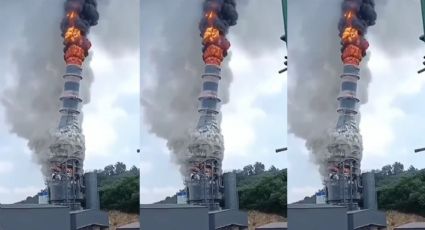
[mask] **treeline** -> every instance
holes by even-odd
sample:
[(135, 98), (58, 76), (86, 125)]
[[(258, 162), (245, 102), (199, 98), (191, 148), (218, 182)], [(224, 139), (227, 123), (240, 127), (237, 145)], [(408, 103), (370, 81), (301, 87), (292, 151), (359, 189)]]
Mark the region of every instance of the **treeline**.
[(286, 216), (287, 198), (287, 169), (280, 170), (273, 166), (266, 170), (264, 164), (257, 162), (255, 164), (246, 166), (241, 170), (234, 170), (237, 177), (237, 185), (239, 197), (240, 209), (247, 210), (254, 210)]
[(405, 169), (404, 165), (398, 162), (393, 163), (395, 164), (383, 166), (381, 170), (374, 170), (377, 188), (378, 202), (379, 208), (385, 210), (396, 210), (401, 212), (418, 214), (419, 215), (425, 216), (425, 170), (419, 170), (411, 166), (407, 169)]
[(100, 203), (101, 209), (106, 210), (116, 210), (128, 213), (139, 213), (139, 178), (140, 172), (138, 168), (133, 165), (129, 170), (123, 162), (118, 162), (114, 165), (110, 165), (106, 166), (103, 170), (96, 170), (98, 178), (98, 182), (100, 198)]

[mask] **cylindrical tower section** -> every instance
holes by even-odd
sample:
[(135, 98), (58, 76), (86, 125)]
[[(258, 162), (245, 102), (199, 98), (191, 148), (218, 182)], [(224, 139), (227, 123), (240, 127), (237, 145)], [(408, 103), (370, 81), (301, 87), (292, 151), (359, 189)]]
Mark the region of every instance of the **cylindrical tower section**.
[(328, 177), (325, 181), (327, 196), (327, 202), (331, 204), (347, 206), (351, 210), (358, 209), (361, 194), (360, 177), (361, 172), (360, 167), (360, 163), (362, 155), (362, 142), (358, 127), (358, 104), (360, 100), (357, 97), (357, 83), (360, 78), (359, 72), (360, 70), (357, 65), (349, 64), (345, 64), (343, 70), (341, 77), (341, 85), (340, 92), (337, 99), (339, 103), (337, 111), (339, 115), (338, 121), (335, 129), (330, 135), (330, 144), (328, 145), (329, 155), (327, 160), (328, 168)]
[(359, 73), (359, 67), (354, 65), (346, 64), (344, 66), (343, 73), (341, 76), (342, 83), (341, 84), (340, 93), (337, 99), (339, 102), (339, 106), (336, 112), (340, 113), (337, 125), (337, 129), (346, 125), (350, 121), (354, 121), (356, 116), (358, 112), (357, 109), (359, 101), (357, 97), (357, 82), (360, 78)]
[(82, 80), (82, 70), (81, 66), (70, 64), (66, 66), (66, 71), (63, 77), (65, 81), (64, 86), (64, 90), (62, 95), (60, 99), (62, 103), (62, 106), (60, 110), (61, 116), (59, 124), (59, 129), (71, 124), (75, 124), (79, 114), (80, 114), (80, 105), (82, 100), (79, 96), (80, 81)]
[(63, 93), (60, 99), (62, 105), (60, 109), (60, 118), (58, 128), (53, 136), (54, 140), (50, 146), (50, 174), (47, 178), (46, 182), (48, 187), (49, 195), (49, 203), (53, 204), (69, 206), (73, 210), (81, 209), (81, 204), (84, 198), (83, 189), (83, 166), (85, 147), (84, 136), (81, 132), (81, 125), (79, 121), (80, 107), (82, 100), (79, 96), (80, 82), (83, 79), (81, 66), (73, 64), (67, 64), (64, 76), (64, 88)]
[(221, 101), (218, 95), (219, 82), (221, 78), (220, 74), (221, 70), (220, 66), (212, 64), (206, 64), (202, 76), (202, 89), (199, 98), (199, 104), (198, 111), (200, 115), (196, 129), (192, 134), (191, 142), (188, 147), (189, 152), (188, 163), (189, 167), (185, 181), (188, 193), (188, 203), (191, 204), (206, 206), (211, 210), (216, 210), (220, 208), (220, 203), (222, 199), (222, 175), (221, 164), (223, 157), (223, 140), (217, 120), (217, 116), (219, 113), (219, 104)]
[(197, 128), (204, 127), (212, 121), (219, 112), (219, 104), (221, 101), (218, 95), (218, 90), (219, 82), (221, 78), (220, 74), (222, 69), (216, 65), (211, 65), (207, 64), (202, 75), (202, 91), (199, 97), (200, 104), (198, 110), (200, 117)]

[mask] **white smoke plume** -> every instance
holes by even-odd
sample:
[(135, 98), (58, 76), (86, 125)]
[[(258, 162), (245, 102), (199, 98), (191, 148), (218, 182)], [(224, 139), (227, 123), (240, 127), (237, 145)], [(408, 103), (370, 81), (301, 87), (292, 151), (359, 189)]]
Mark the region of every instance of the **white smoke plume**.
[[(289, 68), (288, 77), (288, 131), (298, 137), (304, 140), (306, 147), (311, 154), (311, 158), (319, 167), (320, 173), (325, 176), (325, 158), (328, 154), (327, 147), (329, 143), (328, 131), (336, 126), (337, 118), (337, 98), (340, 86), (340, 76), (343, 66), (340, 58), (341, 52), (340, 38), (338, 34), (338, 24), (341, 14), (341, 0), (320, 1), (316, 0), (288, 0), (288, 39), (290, 43), (288, 51)], [(367, 103), (368, 97), (367, 89), (371, 79), (371, 74), (367, 64), (370, 53), (362, 61), (357, 94), (361, 104)]]
[[(145, 122), (150, 126), (150, 132), (166, 140), (168, 147), (172, 153), (173, 160), (181, 166), (186, 158), (188, 144), (190, 140), (190, 131), (194, 129), (199, 117), (197, 110), (198, 104), (198, 97), (201, 91), (201, 76), (204, 64), (202, 58), (202, 42), (198, 25), (202, 15), (202, 1), (170, 0), (166, 1), (146, 0), (141, 5), (142, 13), (142, 35), (152, 37), (152, 33), (156, 32), (157, 38), (144, 49), (142, 45), (142, 56), (148, 55), (149, 65), (153, 69), (149, 76), (146, 70), (142, 70), (141, 77), (146, 83), (141, 90), (141, 97)], [(222, 79), (219, 84), (219, 96), (225, 105), (229, 99), (229, 89), (233, 76), (228, 64), (231, 57), (231, 52), (222, 63)], [(143, 26), (154, 22), (157, 31), (143, 32)], [(155, 14), (150, 14), (146, 11), (155, 12)], [(142, 44), (145, 39), (141, 37)]]
[[(60, 104), (59, 98), (63, 89), (63, 81), (62, 76), (65, 70), (65, 63), (63, 59), (63, 47), (60, 26), (64, 13), (64, 1), (52, 0), (40, 0), (36, 1), (24, 0), (19, 1), (7, 0), (2, 2), (2, 9), (21, 9), (25, 6), (25, 13), (16, 13), (10, 16), (8, 20), (23, 23), (21, 28), (14, 33), (7, 35), (7, 39), (11, 42), (12, 51), (6, 54), (11, 64), (8, 68), (11, 73), (11, 79), (6, 79), (12, 83), (1, 94), (1, 103), (5, 110), (6, 121), (9, 125), (11, 132), (26, 140), (28, 146), (32, 152), (35, 161), (41, 165), (43, 174), (46, 174), (46, 162), (49, 152), (48, 148), (52, 140), (51, 134), (57, 129)], [(95, 37), (112, 55), (120, 55), (116, 49), (107, 49), (115, 41), (135, 35), (129, 42), (123, 42), (121, 51), (125, 51), (138, 48), (138, 38), (138, 33), (132, 32), (138, 30), (138, 23), (132, 23), (133, 20), (138, 20), (138, 10), (126, 11), (127, 7), (120, 6), (119, 1), (99, 1), (99, 11), (100, 15), (99, 26), (93, 27), (89, 38), (97, 33), (102, 36)], [(94, 79), (93, 72), (90, 66), (91, 54), (85, 61), (80, 91), (80, 95), (84, 104), (90, 103), (90, 87)], [(131, 9), (138, 9), (139, 1), (135, 0), (130, 0), (125, 3)], [(120, 32), (114, 31), (111, 25), (117, 24), (117, 21), (127, 22), (128, 26), (117, 28)], [(12, 23), (8, 26), (21, 26), (21, 24)], [(121, 15), (120, 19), (115, 15)]]

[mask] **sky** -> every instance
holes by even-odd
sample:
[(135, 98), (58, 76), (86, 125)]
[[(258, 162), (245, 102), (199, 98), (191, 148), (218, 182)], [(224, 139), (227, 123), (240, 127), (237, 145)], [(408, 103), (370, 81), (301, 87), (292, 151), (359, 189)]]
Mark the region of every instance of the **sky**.
[[(425, 111), (422, 105), (425, 94), (424, 88), (425, 82), (424, 74), (418, 76), (417, 71), (423, 67), (422, 63), (425, 50), (424, 43), (417, 38), (424, 33), (420, 9), (420, 1), (410, 0), (406, 1), (388, 0), (383, 1), (379, 0), (376, 6), (378, 17), (375, 25), (369, 28), (366, 36), (370, 44), (367, 55), (369, 59), (368, 64), (371, 74), (371, 81), (367, 90), (364, 78), (360, 80), (360, 91), (368, 91), (368, 97), (367, 102), (360, 106), (361, 119), (360, 124), (360, 131), (363, 137), (363, 149), (362, 171), (382, 168), (382, 166), (396, 162), (401, 162), (406, 168), (411, 165), (422, 170), (425, 166), (424, 154), (414, 154), (413, 149), (425, 146), (425, 141), (421, 132), (425, 127), (423, 118)], [(338, 40), (337, 24), (339, 17), (339, 0), (331, 0), (325, 3), (319, 0), (289, 0), (289, 8), (288, 31), (290, 44), (289, 57), (304, 58), (305, 62), (316, 61), (320, 66), (318, 72), (329, 67), (324, 64), (326, 60), (339, 58), (338, 54), (340, 47)], [(288, 190), (288, 203), (294, 202), (314, 194), (317, 190), (322, 188), (318, 167), (314, 164), (310, 153), (305, 146), (305, 140), (293, 134), (288, 132), (288, 169), (289, 173)], [(296, 84), (292, 84), (291, 79), (295, 82), (299, 79), (305, 81), (302, 66), (294, 67), (291, 73), (291, 65), (289, 60), (289, 82), (288, 93), (294, 90), (299, 90)], [(315, 76), (319, 81), (328, 77), (334, 77), (335, 81), (339, 82), (338, 74), (342, 71), (342, 67), (334, 67), (335, 76), (325, 76), (319, 74)], [(318, 48), (338, 55), (326, 55), (316, 58)], [(311, 40), (302, 29), (306, 23), (311, 27)], [(299, 54), (307, 50), (311, 52), (311, 56)], [(333, 36), (330, 42), (321, 42), (329, 36)], [(336, 94), (333, 100), (328, 103), (336, 103)], [(317, 88), (325, 95), (324, 89)], [(316, 102), (310, 100), (310, 105)], [(291, 130), (291, 123), (287, 126)]]
[[(272, 165), (279, 168), (287, 168), (287, 162), (285, 153), (276, 154), (274, 149), (286, 146), (286, 75), (277, 73), (283, 66), (283, 62), (286, 51), (285, 45), (279, 38), (284, 33), (281, 0), (260, 1), (249, 0), (245, 1), (236, 1), (239, 17), (237, 25), (230, 28), (227, 36), (232, 45), (227, 58), (229, 69), (223, 72), (219, 88), (221, 97), (228, 97), (228, 102), (221, 106), (222, 118), (222, 131), (225, 147), (223, 166), (224, 171), (240, 169), (249, 164), (253, 164), (258, 161), (264, 163), (267, 169)], [(142, 105), (148, 104), (152, 107), (156, 106), (161, 111), (176, 111), (174, 101), (180, 101), (186, 91), (194, 91), (195, 97), (189, 98), (188, 107), (181, 113), (196, 114), (196, 96), (200, 91), (200, 73), (203, 68), (201, 57), (201, 40), (198, 29), (198, 23), (202, 14), (201, 1), (197, 2), (190, 0), (168, 0), (164, 1), (144, 0), (141, 5), (141, 89)], [(152, 126), (152, 118), (147, 118), (145, 112), (147, 108), (142, 107), (141, 120), (141, 141), (142, 151), (141, 174), (141, 203), (152, 203), (173, 195), (183, 187), (183, 181), (173, 157), (173, 153), (167, 147), (167, 141), (155, 132)], [(162, 130), (165, 134), (174, 132), (180, 123), (168, 125)], [(167, 121), (172, 114), (158, 114), (156, 124)], [(196, 124), (197, 118), (186, 121), (183, 115), (181, 123)], [(157, 99), (154, 95), (156, 90), (162, 90)], [(185, 92), (178, 91), (175, 87), (181, 87)], [(152, 106), (153, 102), (165, 104)], [(229, 88), (223, 87), (229, 84)]]
[[(103, 169), (106, 165), (113, 164), (119, 161), (125, 163), (129, 168), (133, 165), (140, 166), (140, 155), (135, 151), (140, 145), (139, 125), (140, 121), (139, 90), (140, 79), (139, 74), (140, 61), (139, 63), (139, 0), (126, 0), (126, 5), (117, 0), (100, 1), (98, 8), (100, 16), (99, 24), (92, 28), (89, 37), (92, 43), (90, 57), (90, 66), (94, 75), (94, 80), (90, 88), (90, 102), (82, 108), (84, 114), (83, 129), (86, 140), (86, 149), (85, 170)], [(52, 67), (42, 63), (48, 63), (50, 59), (62, 60), (62, 52), (60, 32), (60, 21), (63, 14), (62, 3), (55, 0), (23, 1), (6, 0), (0, 9), (0, 16), (9, 20), (1, 20), (0, 48), (2, 52), (0, 59), (0, 67), (3, 71), (2, 77), (3, 83), (0, 87), (0, 95), (20, 106), (18, 99), (10, 95), (5, 94), (6, 90), (17, 84), (17, 60), (15, 56), (18, 49), (33, 46), (39, 52), (46, 50), (56, 50), (50, 48), (57, 46), (57, 51), (52, 55), (40, 55), (34, 58), (34, 63), (41, 63), (40, 70), (46, 70)], [(32, 151), (27, 147), (27, 140), (12, 132), (12, 125), (6, 120), (6, 108), (0, 103), (0, 203), (13, 203), (24, 199), (35, 194), (45, 187), (40, 168), (34, 159)], [(50, 84), (19, 85), (24, 88), (30, 87), (35, 92), (49, 91), (48, 87), (55, 87), (54, 83)], [(86, 79), (80, 83), (86, 88), (89, 84)], [(64, 63), (59, 65), (54, 67), (64, 71)], [(56, 108), (59, 104), (59, 97), (56, 104), (50, 106)], [(24, 26), (31, 22), (31, 30)], [(35, 76), (45, 80), (47, 76)], [(31, 15), (37, 15), (36, 19), (32, 20)], [(63, 78), (60, 73), (56, 78)], [(44, 102), (35, 102), (37, 103), (42, 106)], [(26, 95), (30, 98), (37, 95)], [(25, 15), (21, 12), (25, 7)], [(61, 87), (53, 90), (61, 90)], [(50, 40), (56, 41), (51, 44)], [(42, 33), (48, 31), (53, 33)]]

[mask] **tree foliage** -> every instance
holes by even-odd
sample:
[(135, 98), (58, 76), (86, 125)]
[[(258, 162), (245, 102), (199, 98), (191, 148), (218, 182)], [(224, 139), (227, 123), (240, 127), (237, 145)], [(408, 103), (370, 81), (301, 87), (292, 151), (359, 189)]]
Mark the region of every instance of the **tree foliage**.
[(138, 213), (139, 209), (139, 169), (133, 165), (128, 171), (125, 164), (121, 162), (118, 162), (114, 165), (109, 165), (104, 168), (104, 170), (97, 170), (98, 180), (100, 195), (100, 203), (101, 209), (108, 210), (116, 210), (129, 213)]
[(262, 163), (257, 162), (254, 166), (250, 165), (244, 167), (242, 171), (233, 171), (237, 173), (240, 208), (246, 210), (254, 210), (286, 216), (287, 194), (286, 195), (287, 181), (287, 170), (279, 170), (273, 166), (267, 171)]

